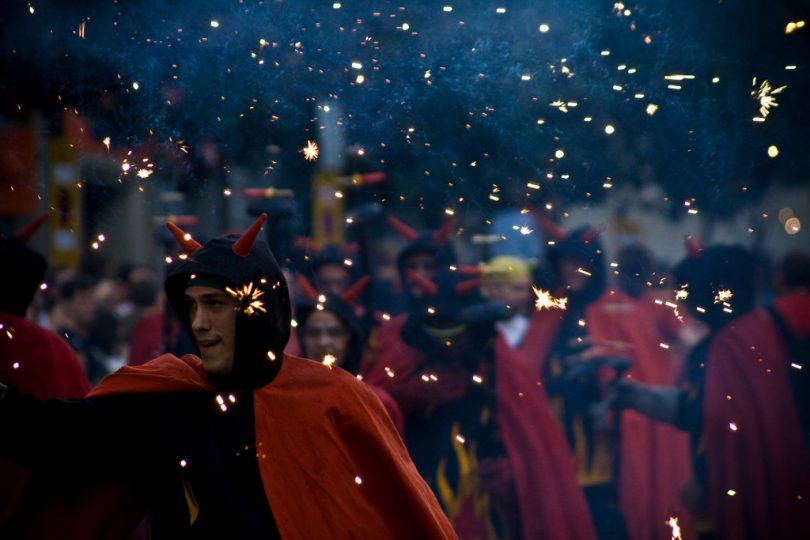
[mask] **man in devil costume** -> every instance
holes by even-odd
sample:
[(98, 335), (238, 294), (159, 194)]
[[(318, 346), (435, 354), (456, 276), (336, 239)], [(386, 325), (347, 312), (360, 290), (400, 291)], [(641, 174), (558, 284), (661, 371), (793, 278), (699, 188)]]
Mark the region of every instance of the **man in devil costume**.
[[(65, 340), (25, 318), (26, 312), (43, 280), (47, 265), (45, 259), (25, 245), (48, 216), (44, 215), (15, 235), (0, 235), (0, 259), (3, 263), (0, 267), (0, 379), (40, 399), (59, 398), (79, 398), (89, 390), (87, 378), (72, 350)], [(5, 537), (5, 524), (22, 496), (30, 470), (0, 458), (0, 537)]]
[[(810, 462), (808, 448), (810, 383), (806, 372), (810, 349), (810, 281), (798, 279), (767, 309), (755, 309), (754, 264), (752, 255), (740, 246), (715, 246), (694, 252), (676, 268), (677, 282), (689, 292), (686, 302), (692, 313), (708, 325), (710, 334), (691, 351), (679, 387), (623, 383), (615, 388), (619, 403), (690, 432), (694, 475), (683, 491), (695, 516), (695, 528), (703, 539), (779, 538), (784, 539), (810, 539), (810, 496)], [(783, 268), (782, 275), (790, 274), (793, 268)]]
[(165, 283), (169, 302), (194, 339), (201, 356), (162, 356), (140, 367), (125, 367), (101, 382), (84, 401), (39, 401), (10, 387), (0, 387), (0, 422), (4, 435), (0, 443), (0, 453), (30, 465), (51, 482), (44, 482), (36, 505), (15, 524), (14, 534), (26, 538), (122, 538), (146, 512), (152, 538), (454, 538), (453, 531), (429, 489), (418, 475), (379, 400), (362, 383), (344, 371), (283, 354), (290, 330), (290, 302), (284, 276), (265, 242), (255, 242), (265, 218), (264, 214), (242, 237), (215, 238), (202, 246), (178, 229), (170, 226), (187, 253), (170, 271)]
[(541, 361), (542, 380), (555, 414), (563, 429), (579, 465), (579, 481), (585, 491), (600, 538), (643, 540), (663, 537), (669, 533), (664, 524), (670, 516), (679, 515), (679, 487), (689, 476), (688, 439), (672, 428), (654, 423), (631, 410), (618, 417), (606, 407), (607, 383), (622, 375), (641, 381), (669, 383), (673, 377), (669, 360), (662, 352), (658, 331), (633, 299), (619, 291), (609, 288), (598, 230), (587, 226), (568, 232), (546, 222), (547, 232), (557, 243), (549, 253), (550, 263), (563, 284), (557, 295), (568, 299), (567, 310), (541, 310), (542, 321), (535, 321), (534, 346)]
[(556, 538), (561, 539), (590, 539), (595, 537), (585, 500), (576, 482), (576, 468), (561, 433), (554, 420), (538, 380), (539, 370), (537, 361), (495, 339), (494, 322), (501, 316), (506, 306), (482, 303), (472, 294), (480, 284), (479, 280), (461, 281), (460, 271), (438, 270), (433, 281), (413, 273), (413, 283), (422, 288), (397, 339), (389, 342), (375, 365), (365, 375), (365, 380), (385, 388), (396, 400), (406, 415), (405, 440), (417, 467), (436, 492), (461, 539), (468, 540)]

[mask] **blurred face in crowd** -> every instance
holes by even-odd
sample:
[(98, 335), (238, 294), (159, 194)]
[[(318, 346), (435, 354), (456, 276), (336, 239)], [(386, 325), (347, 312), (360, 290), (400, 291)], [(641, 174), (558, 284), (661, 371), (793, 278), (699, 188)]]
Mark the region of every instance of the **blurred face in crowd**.
[(74, 292), (73, 297), (66, 302), (68, 315), (75, 324), (80, 328), (88, 328), (94, 321), (97, 308), (97, 302), (95, 296), (95, 288), (79, 289)]
[(404, 261), (404, 267), (406, 278), (406, 285), (409, 289), (412, 296), (417, 298), (422, 296), (423, 292), (421, 288), (414, 284), (413, 280), (408, 276), (412, 273), (419, 275), (429, 280), (433, 280), (436, 273), (436, 261), (434, 255), (426, 252), (416, 252)]
[(532, 305), (533, 295), (531, 288), (531, 283), (527, 280), (497, 280), (485, 284), (484, 289), (484, 293), (489, 300), (505, 304), (516, 314), (528, 314)]
[(589, 275), (583, 272), (591, 273), (591, 269), (584, 262), (570, 258), (563, 258), (560, 262), (560, 275), (567, 289), (573, 292), (578, 292), (583, 290), (587, 286)]
[(315, 274), (318, 290), (327, 294), (342, 295), (350, 286), (350, 275), (347, 269), (343, 265), (329, 264), (324, 264), (318, 268)]
[(185, 292), (185, 300), (188, 306), (189, 318), (194, 339), (200, 351), (204, 370), (211, 374), (225, 376), (229, 375), (233, 370), (236, 330), (235, 326), (237, 313), (235, 300), (224, 291), (209, 287), (193, 286), (187, 288)]
[(350, 339), (350, 332), (338, 316), (331, 312), (327, 311), (314, 310), (306, 320), (301, 338), (304, 351), (309, 358), (320, 361), (327, 355), (335, 356), (337, 366), (346, 361)]

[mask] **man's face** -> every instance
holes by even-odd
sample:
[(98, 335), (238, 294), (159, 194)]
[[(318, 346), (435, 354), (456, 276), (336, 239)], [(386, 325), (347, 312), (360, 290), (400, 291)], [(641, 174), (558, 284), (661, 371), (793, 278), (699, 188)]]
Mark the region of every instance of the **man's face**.
[(347, 291), (350, 286), (350, 275), (347, 269), (343, 266), (332, 264), (324, 264), (317, 269), (316, 276), (318, 290), (327, 294), (341, 295)]
[(510, 307), (512, 311), (517, 314), (525, 314), (529, 313), (532, 302), (532, 293), (530, 281), (525, 280), (518, 280), (514, 281), (496, 281), (485, 284), (485, 292), (488, 299), (497, 302), (502, 303)]
[(339, 365), (346, 360), (351, 335), (338, 316), (328, 311), (316, 311), (311, 312), (306, 322), (302, 336), (302, 345), (308, 357), (315, 360), (322, 361), (327, 354), (335, 357), (336, 364)]
[(423, 290), (412, 281), (408, 274), (414, 273), (432, 281), (436, 273), (436, 261), (434, 255), (424, 252), (417, 252), (406, 259), (403, 264), (405, 270), (406, 280), (406, 284), (409, 289), (412, 296), (419, 299), (423, 294)]
[(209, 287), (193, 286), (187, 288), (185, 292), (185, 300), (188, 304), (189, 318), (194, 339), (200, 351), (204, 370), (210, 374), (226, 376), (230, 374), (233, 370), (236, 330), (235, 325), (237, 312), (235, 300), (224, 291)]

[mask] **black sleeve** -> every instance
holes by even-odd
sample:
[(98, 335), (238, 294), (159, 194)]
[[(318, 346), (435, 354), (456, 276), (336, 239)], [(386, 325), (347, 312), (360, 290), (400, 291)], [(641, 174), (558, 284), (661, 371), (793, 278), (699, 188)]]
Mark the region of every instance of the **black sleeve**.
[(41, 401), (9, 386), (6, 394), (0, 401), (0, 456), (31, 468), (51, 468), (62, 470), (86, 471), (90, 468), (98, 470), (120, 468), (120, 464), (135, 462), (133, 458), (145, 455), (139, 447), (141, 438), (133, 435), (139, 432), (137, 419), (130, 411), (138, 410), (130, 403), (132, 396), (119, 396), (95, 399)]

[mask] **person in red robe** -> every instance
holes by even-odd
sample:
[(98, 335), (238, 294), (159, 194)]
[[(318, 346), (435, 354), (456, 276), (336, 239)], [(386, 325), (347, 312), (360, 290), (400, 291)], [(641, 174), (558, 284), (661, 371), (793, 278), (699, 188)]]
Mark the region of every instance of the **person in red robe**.
[(658, 424), (633, 411), (618, 413), (609, 406), (609, 383), (623, 377), (654, 384), (667, 384), (673, 381), (673, 366), (661, 347), (662, 340), (653, 320), (641, 309), (636, 301), (620, 291), (609, 287), (598, 231), (589, 226), (569, 232), (556, 229), (556, 244), (549, 253), (550, 265), (559, 277), (561, 286), (555, 296), (567, 298), (566, 310), (546, 309), (540, 312), (541, 320), (537, 322), (536, 353), (541, 359), (542, 380), (555, 414), (565, 433), (579, 466), (579, 480), (586, 494), (600, 538), (629, 538), (633, 540), (669, 537), (671, 530), (665, 525), (670, 517), (685, 514), (685, 508), (679, 498), (679, 488), (689, 477), (688, 437), (671, 427)]
[(0, 385), (0, 454), (33, 466), (41, 489), (26, 502), (25, 511), (13, 525), (13, 534), (26, 538), (122, 538), (146, 515), (152, 538), (456, 538), (451, 527), (426, 483), (420, 478), (391, 422), (376, 396), (359, 380), (342, 370), (284, 354), (291, 323), (290, 299), (283, 275), (266, 243), (256, 240), (265, 218), (264, 214), (242, 237), (221, 237), (201, 245), (177, 228), (171, 227), (187, 253), (168, 272), (166, 294), (186, 330), (193, 336), (199, 355), (162, 356), (139, 367), (126, 366), (103, 380), (84, 400), (43, 402), (10, 386)]
[(461, 539), (596, 538), (585, 499), (576, 482), (576, 467), (540, 385), (537, 358), (496, 338), (494, 322), (510, 315), (508, 307), (500, 303), (483, 303), (473, 294), (477, 281), (461, 281), (457, 272), (439, 268), (433, 281), (412, 274), (413, 282), (423, 288), (422, 294), (414, 295), (411, 311), (403, 323), (394, 322), (381, 328), (377, 361), (364, 373), (364, 379), (386, 389), (396, 400), (405, 414), (405, 440), (418, 469), (435, 491)]
[(754, 267), (752, 255), (739, 246), (715, 246), (694, 254), (675, 269), (678, 280), (689, 292), (686, 304), (710, 327), (710, 334), (690, 354), (680, 388), (622, 384), (619, 398), (627, 405), (655, 418), (689, 431), (692, 441), (694, 477), (683, 492), (696, 516), (696, 529), (704, 539), (786, 538), (810, 538), (809, 510), (810, 464), (808, 457), (808, 378), (804, 370), (810, 357), (810, 292), (810, 263), (806, 256), (789, 258), (781, 274), (788, 277), (785, 291), (769, 308), (755, 308)]
[[(0, 260), (4, 261), (0, 268), (0, 379), (40, 399), (82, 397), (89, 389), (87, 378), (71, 348), (62, 338), (25, 318), (26, 313), (44, 278), (47, 266), (46, 260), (26, 245), (47, 216), (43, 216), (14, 235), (0, 234)], [(4, 537), (5, 526), (23, 494), (30, 472), (27, 468), (0, 458), (0, 537)]]

